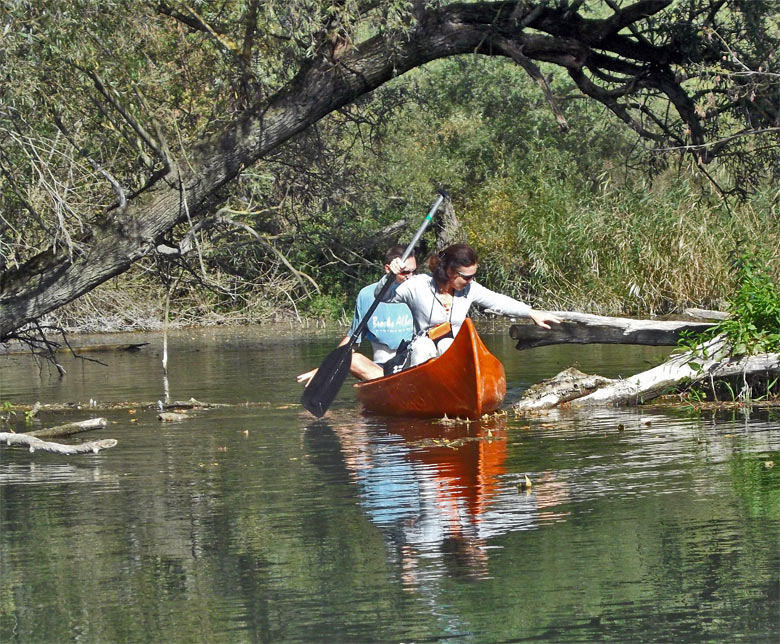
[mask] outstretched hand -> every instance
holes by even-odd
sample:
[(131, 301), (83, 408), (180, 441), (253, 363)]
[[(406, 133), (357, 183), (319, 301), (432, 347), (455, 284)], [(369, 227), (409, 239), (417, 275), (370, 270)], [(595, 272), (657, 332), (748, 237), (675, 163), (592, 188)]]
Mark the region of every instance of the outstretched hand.
[(536, 325), (546, 329), (550, 329), (550, 323), (559, 324), (563, 321), (563, 319), (553, 314), (540, 311), (532, 310), (529, 314), (530, 317)]

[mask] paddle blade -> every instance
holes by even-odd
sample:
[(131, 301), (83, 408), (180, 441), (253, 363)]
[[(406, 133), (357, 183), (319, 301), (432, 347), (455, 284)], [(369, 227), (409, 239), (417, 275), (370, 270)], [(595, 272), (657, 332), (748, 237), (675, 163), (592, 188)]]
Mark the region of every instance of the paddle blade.
[(301, 398), (301, 405), (316, 417), (323, 417), (338, 393), (350, 369), (352, 356), (352, 346), (348, 344), (338, 347), (325, 358), (314, 377), (305, 389)]

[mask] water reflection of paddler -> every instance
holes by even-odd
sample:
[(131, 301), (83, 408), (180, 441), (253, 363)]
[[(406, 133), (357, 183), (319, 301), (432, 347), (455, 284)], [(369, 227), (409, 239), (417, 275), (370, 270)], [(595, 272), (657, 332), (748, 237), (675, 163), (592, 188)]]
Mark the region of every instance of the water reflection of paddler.
[[(563, 321), (558, 316), (533, 309), (523, 302), (495, 292), (481, 285), (474, 279), (478, 269), (478, 258), (473, 248), (466, 244), (452, 244), (429, 259), (430, 275), (415, 275), (385, 296), (384, 301), (408, 304), (414, 320), (414, 339), (412, 343), (410, 366), (414, 366), (442, 354), (453, 342), (473, 303), (508, 316), (529, 317), (540, 327), (550, 329), (549, 323), (557, 324)], [(399, 276), (409, 268), (398, 257), (389, 264), (389, 271)], [(378, 297), (381, 292), (381, 286), (376, 286), (375, 293)]]
[[(370, 342), (373, 352), (373, 360), (358, 352), (353, 350), (349, 372), (360, 380), (367, 380), (378, 378), (384, 375), (384, 365), (394, 358), (398, 349), (402, 342), (411, 340), (413, 328), (411, 313), (405, 303), (391, 303), (381, 302), (368, 323), (365, 338)], [(338, 346), (347, 344), (366, 312), (375, 300), (374, 290), (384, 282), (380, 280), (361, 289), (357, 298), (351, 327)], [(396, 285), (400, 285), (416, 272), (417, 266), (413, 250), (405, 262), (405, 266), (396, 276)], [(396, 244), (385, 253), (384, 273), (390, 272), (390, 263), (403, 255), (405, 248)], [(307, 385), (316, 373), (316, 369), (297, 375), (297, 381)], [(360, 344), (362, 338), (357, 338), (356, 347)]]
[[(413, 586), (421, 580), (453, 575), (477, 578), (487, 574), (488, 553), (485, 535), (509, 531), (513, 527), (500, 512), (492, 516), (495, 525), (486, 530), (482, 523), (482, 515), (490, 510), (492, 496), (499, 494), (500, 478), (505, 472), (506, 444), (502, 431), (504, 421), (487, 425), (473, 424), (444, 428), (436, 422), (407, 419), (388, 419), (387, 433), (366, 423), (335, 429), (341, 441), (345, 461), (361, 491), (361, 505), (374, 524), (384, 533), (399, 566), (405, 584)], [(523, 506), (531, 502), (515, 492), (515, 500)], [(528, 513), (522, 511), (513, 516), (523, 516)]]
[(411, 589), (429, 588), (430, 582), (443, 577), (481, 578), (488, 574), (491, 540), (504, 534), (538, 528), (542, 522), (561, 520), (566, 514), (556, 512), (555, 506), (569, 502), (568, 484), (551, 471), (534, 474), (534, 486), (523, 492), (518, 487), (521, 474), (507, 471), (507, 419), (447, 426), (428, 420), (392, 418), (377, 421), (369, 418), (357, 423), (350, 416), (348, 423), (328, 425), (339, 442), (341, 459), (351, 480), (358, 486), (360, 503), (366, 515), (382, 533), (388, 545), (391, 559), (398, 567), (404, 587)]

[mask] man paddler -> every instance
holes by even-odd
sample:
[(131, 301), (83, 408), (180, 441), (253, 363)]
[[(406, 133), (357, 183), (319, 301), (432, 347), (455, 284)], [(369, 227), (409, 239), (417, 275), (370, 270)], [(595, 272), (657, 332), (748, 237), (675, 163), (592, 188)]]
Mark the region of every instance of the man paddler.
[[(349, 373), (361, 380), (369, 380), (385, 376), (384, 365), (394, 358), (397, 350), (402, 341), (410, 342), (413, 332), (413, 320), (409, 308), (404, 303), (389, 303), (381, 302), (368, 322), (365, 337), (371, 344), (373, 351), (373, 360), (358, 352), (353, 351)], [(365, 314), (375, 299), (377, 282), (363, 287), (357, 297), (353, 319), (349, 332), (338, 345), (346, 345)], [(413, 251), (407, 259), (403, 268), (394, 278), (397, 286), (416, 273), (417, 265)], [(386, 252), (384, 260), (384, 273), (390, 272), (390, 265), (393, 260), (402, 256), (406, 248), (400, 245), (395, 245)], [(297, 375), (297, 381), (307, 386), (316, 373), (316, 369)], [(356, 346), (360, 344), (362, 338), (357, 338)]]

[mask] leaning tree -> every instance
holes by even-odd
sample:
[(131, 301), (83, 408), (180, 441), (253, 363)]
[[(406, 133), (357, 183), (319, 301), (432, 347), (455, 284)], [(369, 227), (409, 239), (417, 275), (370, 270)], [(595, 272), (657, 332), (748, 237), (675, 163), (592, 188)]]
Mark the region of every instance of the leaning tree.
[(170, 232), (185, 223), (184, 240), (190, 242), (195, 231), (215, 224), (231, 184), (244, 172), (317, 122), (395, 78), (436, 59), (469, 54), (509, 57), (539, 85), (562, 128), (567, 125), (545, 74), (552, 66), (564, 70), (576, 90), (605, 106), (653, 148), (692, 155), (703, 170), (717, 157), (729, 161), (742, 190), (776, 158), (780, 128), (780, 75), (776, 74), (779, 30), (771, 1), (755, 0), (523, 0), (516, 2), (451, 2), (431, 0), (248, 0), (151, 2), (22, 0), (4, 4), (0, 54), (5, 60), (0, 89), (0, 341), (21, 335), (34, 321), (128, 269), (136, 261), (171, 246)]

